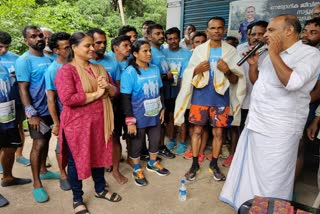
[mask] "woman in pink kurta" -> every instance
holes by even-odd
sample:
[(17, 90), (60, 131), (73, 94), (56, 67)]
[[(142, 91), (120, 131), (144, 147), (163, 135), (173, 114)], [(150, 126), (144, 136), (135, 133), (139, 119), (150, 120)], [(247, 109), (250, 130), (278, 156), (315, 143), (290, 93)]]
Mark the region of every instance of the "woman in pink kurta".
[(82, 180), (92, 176), (95, 184), (96, 197), (106, 199), (113, 202), (122, 200), (118, 194), (109, 192), (105, 190), (104, 167), (109, 166), (112, 160), (112, 153), (110, 147), (112, 146), (111, 137), (113, 126), (113, 114), (111, 102), (109, 96), (114, 96), (117, 92), (117, 88), (110, 82), (113, 81), (101, 65), (93, 65), (89, 61), (93, 56), (94, 52), (93, 43), (93, 39), (89, 36), (81, 32), (73, 34), (70, 39), (72, 61), (68, 64), (64, 65), (58, 72), (55, 81), (59, 98), (64, 106), (60, 118), (60, 142), (62, 159), (64, 167), (68, 164), (68, 177), (73, 193), (73, 197), (75, 213), (83, 211), (88, 212), (83, 202)]

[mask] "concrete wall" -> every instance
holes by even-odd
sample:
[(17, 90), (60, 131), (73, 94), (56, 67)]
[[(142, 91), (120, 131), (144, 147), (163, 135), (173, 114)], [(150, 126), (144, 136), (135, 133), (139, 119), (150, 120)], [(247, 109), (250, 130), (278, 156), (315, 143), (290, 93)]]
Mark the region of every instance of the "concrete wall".
[(167, 0), (167, 11), (166, 28), (168, 29), (172, 27), (178, 27), (182, 32), (183, 30), (184, 29), (180, 29), (181, 23), (181, 11), (182, 1), (184, 0)]

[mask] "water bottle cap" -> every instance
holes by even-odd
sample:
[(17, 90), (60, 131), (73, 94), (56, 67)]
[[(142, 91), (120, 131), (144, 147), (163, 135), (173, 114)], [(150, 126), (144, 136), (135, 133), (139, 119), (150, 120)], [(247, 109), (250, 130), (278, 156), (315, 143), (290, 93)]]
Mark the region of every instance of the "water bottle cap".
[(181, 184), (185, 184), (185, 180), (183, 178), (181, 181)]

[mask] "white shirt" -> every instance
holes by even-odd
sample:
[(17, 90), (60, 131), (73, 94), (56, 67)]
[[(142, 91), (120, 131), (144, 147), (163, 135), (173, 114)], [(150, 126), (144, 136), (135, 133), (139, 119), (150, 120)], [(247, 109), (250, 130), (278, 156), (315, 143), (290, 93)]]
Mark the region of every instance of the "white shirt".
[[(242, 67), (244, 71), (246, 79), (246, 96), (242, 104), (242, 109), (249, 109), (250, 99), (253, 86), (249, 78), (249, 65), (246, 60), (242, 65)], [(248, 42), (242, 44), (237, 46), (237, 50), (240, 56), (242, 57), (242, 54), (248, 50), (250, 46), (249, 46)], [(263, 52), (260, 56), (259, 59), (258, 64), (261, 65), (264, 59), (267, 55), (267, 52)], [(266, 47), (264, 46), (260, 49), (264, 49)]]
[(274, 69), (268, 54), (259, 68), (259, 76), (253, 87), (247, 123), (248, 128), (264, 135), (269, 136), (279, 135), (298, 134), (302, 133), (307, 117), (309, 111), (310, 93), (316, 83), (320, 70), (320, 53), (318, 49), (304, 44), (300, 41), (298, 41), (288, 49), (280, 53), (280, 56), (286, 65), (293, 70), (287, 85), (286, 87), (281, 83)]

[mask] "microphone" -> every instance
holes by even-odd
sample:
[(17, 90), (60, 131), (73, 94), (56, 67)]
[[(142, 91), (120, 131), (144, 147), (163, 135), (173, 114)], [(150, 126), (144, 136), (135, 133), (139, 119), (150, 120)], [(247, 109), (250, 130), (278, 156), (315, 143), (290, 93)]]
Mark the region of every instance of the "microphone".
[(254, 54), (255, 54), (255, 52), (263, 46), (266, 44), (262, 41), (259, 41), (248, 54), (243, 57), (237, 64), (239, 66), (240, 66), (250, 57)]

